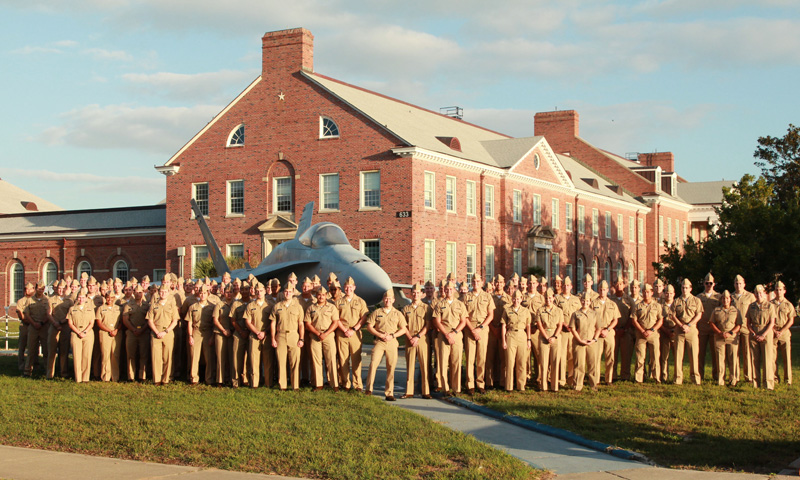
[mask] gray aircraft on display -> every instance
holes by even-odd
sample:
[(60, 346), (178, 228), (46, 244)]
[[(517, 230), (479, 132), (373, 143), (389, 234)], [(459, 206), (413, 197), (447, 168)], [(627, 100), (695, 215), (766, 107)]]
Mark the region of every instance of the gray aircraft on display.
[(262, 284), (273, 278), (278, 278), (284, 284), (290, 273), (294, 272), (301, 281), (306, 277), (318, 276), (325, 282), (330, 273), (335, 273), (342, 285), (348, 277), (352, 277), (357, 287), (356, 293), (369, 304), (379, 303), (385, 291), (392, 289), (392, 283), (386, 272), (378, 265), (364, 254), (352, 247), (340, 225), (329, 222), (322, 222), (312, 225), (314, 202), (310, 202), (304, 207), (295, 238), (280, 244), (255, 268), (250, 268), (249, 264), (243, 269), (230, 270), (196, 202), (192, 198), (191, 205), (218, 275), (222, 275), (226, 272), (230, 273), (232, 279), (238, 278), (244, 280), (253, 274)]

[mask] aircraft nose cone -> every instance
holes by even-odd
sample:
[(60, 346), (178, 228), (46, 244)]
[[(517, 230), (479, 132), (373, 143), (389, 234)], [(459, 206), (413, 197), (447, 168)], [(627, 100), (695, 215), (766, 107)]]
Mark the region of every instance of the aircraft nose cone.
[(392, 283), (389, 277), (383, 269), (374, 263), (361, 263), (356, 271), (352, 275), (356, 285), (356, 294), (365, 300), (370, 305), (379, 303), (386, 291), (392, 289)]

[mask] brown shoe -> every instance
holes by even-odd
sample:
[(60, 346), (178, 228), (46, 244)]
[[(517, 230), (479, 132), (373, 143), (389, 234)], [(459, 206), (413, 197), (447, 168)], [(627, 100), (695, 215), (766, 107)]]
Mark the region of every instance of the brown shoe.
[(322, 390), (322, 387), (315, 387), (311, 390), (314, 392), (317, 392)]
[(477, 390), (479, 394), (485, 394), (485, 392), (486, 392), (484, 388), (478, 388)]
[(332, 389), (334, 393), (336, 393), (340, 390), (339, 389), (338, 387), (333, 387), (333, 389)]
[(467, 390), (467, 393), (470, 395), (474, 395), (475, 391), (475, 390), (470, 388), (470, 389)]
[(400, 398), (403, 399), (413, 398), (414, 395), (412, 394), (405, 394)]
[(386, 396), (385, 399), (387, 401), (394, 401), (396, 400), (395, 397), (390, 395), (391, 396)]
[(432, 399), (432, 396), (430, 395), (422, 395), (422, 398), (428, 400)]
[(365, 395), (370, 396), (372, 395), (372, 391), (371, 390), (367, 390), (363, 393), (365, 393)]

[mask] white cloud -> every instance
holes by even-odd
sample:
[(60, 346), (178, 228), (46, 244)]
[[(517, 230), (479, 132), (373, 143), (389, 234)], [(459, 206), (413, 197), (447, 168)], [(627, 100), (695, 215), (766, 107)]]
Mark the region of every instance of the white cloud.
[(167, 72), (161, 72), (153, 74), (130, 73), (122, 75), (123, 79), (129, 83), (138, 93), (154, 94), (177, 100), (207, 101), (211, 99), (222, 101), (229, 101), (231, 90), (242, 90), (260, 74), (257, 69), (241, 71), (225, 70), (193, 74), (186, 74)]
[(83, 51), (83, 53), (93, 57), (94, 59), (99, 60), (131, 61), (133, 58), (131, 55), (124, 51), (118, 50), (110, 50), (99, 48), (90, 48)]
[(0, 174), (3, 178), (26, 179), (31, 179), (49, 184), (53, 190), (67, 189), (74, 192), (114, 194), (123, 193), (127, 195), (134, 191), (138, 197), (149, 197), (165, 194), (165, 180), (159, 175), (154, 174), (152, 178), (148, 177), (126, 176), (122, 177), (112, 176), (106, 176), (82, 172), (59, 172), (47, 170), (7, 168), (0, 168)]
[(76, 147), (92, 149), (124, 149), (154, 153), (167, 157), (176, 151), (220, 111), (221, 106), (201, 105), (187, 108), (153, 107), (136, 107), (128, 105), (111, 105), (107, 106), (90, 105), (62, 114), (63, 124), (47, 128), (30, 140), (52, 145), (68, 145)]

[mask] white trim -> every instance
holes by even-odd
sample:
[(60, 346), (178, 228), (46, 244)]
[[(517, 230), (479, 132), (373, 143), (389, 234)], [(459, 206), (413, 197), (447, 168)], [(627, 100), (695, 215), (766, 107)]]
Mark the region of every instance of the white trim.
[(24, 240), (48, 240), (52, 239), (59, 240), (63, 238), (71, 239), (76, 238), (95, 238), (114, 237), (166, 235), (166, 228), (158, 229), (130, 230), (127, 229), (119, 230), (102, 230), (87, 232), (61, 232), (30, 234), (13, 234), (0, 236), (0, 243), (7, 242), (16, 242)]
[(235, 148), (244, 147), (245, 145), (244, 143), (240, 144), (231, 144), (231, 141), (233, 136), (239, 129), (245, 127), (244, 123), (240, 123), (232, 129), (227, 138), (225, 145), (226, 148)]
[(650, 195), (643, 195), (642, 197), (645, 202), (657, 204), (680, 210), (684, 212), (688, 212), (693, 209), (693, 205), (675, 200), (674, 200), (663, 195), (655, 194)]
[[(226, 217), (230, 218), (232, 217), (237, 218), (245, 216), (244, 211), (244, 200), (245, 190), (244, 179), (235, 179), (231, 180), (226, 180)], [(231, 182), (242, 182), (242, 193), (243, 213), (231, 213)]]
[(424, 239), (423, 244), (423, 278), (425, 278), (425, 259), (428, 244), (430, 243), (430, 273), (431, 271), (430, 277), (426, 281), (436, 282), (436, 243), (435, 239)]
[(244, 248), (244, 244), (242, 243), (234, 243), (230, 244), (226, 244), (226, 256), (230, 257), (231, 255), (232, 257), (231, 250), (230, 246), (241, 246), (242, 248), (242, 258), (244, 258), (245, 251)]
[[(328, 173), (319, 173), (319, 205), (318, 212), (322, 213), (339, 212), (341, 208), (340, 185), (340, 174), (337, 172), (332, 172)], [(336, 175), (337, 181), (337, 202), (338, 208), (333, 209), (329, 208), (325, 208), (324, 193), (324, 177), (328, 177)]]
[[(453, 278), (458, 278), (457, 270), (457, 242), (447, 241), (445, 251), (445, 269), (447, 274), (452, 274)], [(448, 264), (452, 260), (452, 268), (448, 268)], [(452, 253), (452, 259), (450, 257)]]
[[(457, 177), (449, 175), (446, 175), (445, 180), (445, 207), (446, 213), (457, 214)], [(449, 185), (452, 180), (452, 200), (451, 204), (452, 208), (447, 208), (447, 196), (449, 192)]]
[[(272, 204), (273, 208), (272, 213), (275, 214), (290, 214), (294, 213), (294, 192), (295, 184), (293, 176), (281, 176), (279, 177), (272, 177)], [(278, 180), (282, 180), (285, 179), (289, 179), (290, 185), (290, 193), (289, 195), (291, 204), (290, 206), (290, 210), (284, 211), (278, 210), (277, 185)]]
[[(541, 137), (537, 143), (513, 165), (509, 169), (509, 174), (514, 174), (514, 169), (524, 161), (537, 147), (541, 147), (546, 160), (560, 181), (560, 186), (573, 189), (574, 185), (560, 161), (557, 159), (555, 154), (544, 137)], [(537, 172), (539, 169), (537, 166), (536, 168)]]
[[(477, 183), (473, 180), (466, 180), (465, 195), (465, 211), (467, 216), (473, 216), (473, 217), (477, 215), (478, 196), (477, 187)], [(469, 201), (470, 186), (472, 190), (472, 211), (470, 211), (469, 204), (468, 199)]]
[(360, 246), (359, 250), (361, 253), (369, 258), (366, 254), (365, 249), (365, 242), (378, 242), (378, 262), (374, 262), (378, 265), (380, 265), (381, 255), (381, 242), (380, 238), (369, 238), (367, 239), (360, 239)]
[[(318, 137), (320, 140), (325, 139), (333, 139), (340, 138), (341, 134), (340, 128), (338, 124), (332, 117), (324, 115), (320, 115), (319, 120), (319, 135)], [(339, 133), (336, 135), (331, 135), (325, 136), (323, 133), (324, 120), (326, 119), (333, 123), (336, 127), (336, 128)]]
[[(169, 166), (182, 154), (198, 139), (207, 131), (236, 104), (261, 81), (262, 77), (260, 75), (219, 113), (202, 129), (191, 139), (162, 166), (165, 167)], [(160, 167), (156, 167), (157, 171)]]
[[(423, 171), (423, 208), (430, 210), (436, 210), (436, 177), (435, 172), (429, 171)], [(431, 177), (430, 193), (431, 197), (431, 206), (425, 205), (425, 199), (424, 197), (427, 190), (427, 180), (429, 174)]]
[[(377, 211), (381, 210), (383, 203), (383, 199), (380, 174), (380, 170), (367, 170), (359, 172), (359, 211)], [(365, 174), (370, 174), (373, 173), (378, 173), (379, 184), (378, 182), (379, 188), (378, 190), (379, 194), (379, 206), (366, 206), (365, 201), (364, 180)]]

